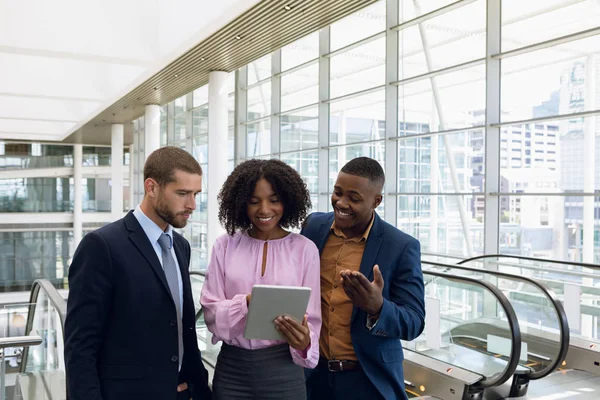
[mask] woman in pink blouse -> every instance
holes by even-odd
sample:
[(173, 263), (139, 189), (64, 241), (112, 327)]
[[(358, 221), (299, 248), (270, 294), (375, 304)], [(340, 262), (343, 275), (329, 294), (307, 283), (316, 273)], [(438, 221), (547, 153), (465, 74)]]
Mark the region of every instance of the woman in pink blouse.
[[(238, 165), (226, 181), (219, 194), (219, 218), (227, 233), (218, 238), (214, 244), (201, 296), (201, 301), (208, 329), (213, 334), (212, 343), (224, 342), (218, 357), (213, 384), (213, 397), (218, 400), (227, 399), (306, 399), (306, 392), (303, 368), (315, 368), (319, 358), (319, 336), (321, 325), (320, 284), (320, 263), (318, 250), (313, 242), (298, 234), (290, 232), (284, 228), (298, 227), (311, 205), (309, 194), (304, 182), (295, 170), (279, 160), (249, 160)], [(250, 340), (243, 337), (252, 288), (256, 284), (311, 287), (311, 293), (307, 313), (302, 321), (279, 317), (273, 323), (285, 337), (286, 341)]]

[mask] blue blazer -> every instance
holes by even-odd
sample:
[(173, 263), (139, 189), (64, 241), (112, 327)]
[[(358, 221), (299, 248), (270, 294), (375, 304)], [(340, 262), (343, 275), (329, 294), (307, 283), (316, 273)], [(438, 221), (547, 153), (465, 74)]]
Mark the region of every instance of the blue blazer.
[[(420, 244), (418, 240), (406, 234), (384, 221), (375, 213), (374, 222), (366, 243), (360, 266), (360, 272), (373, 281), (373, 266), (378, 264), (384, 280), (383, 298), (383, 307), (376, 325), (370, 330), (366, 328), (367, 318), (366, 312), (356, 307), (352, 310), (351, 335), (354, 349), (363, 370), (385, 399), (406, 399), (402, 362), (404, 358), (400, 340), (412, 340), (420, 335), (423, 330), (425, 317), (424, 286), (420, 260)], [(330, 228), (334, 220), (334, 213), (314, 213), (309, 216), (304, 225), (301, 233), (313, 241), (322, 252), (330, 234)]]
[(181, 272), (183, 287), (183, 307), (182, 311), (184, 352), (183, 363), (179, 372), (176, 309), (160, 262), (148, 238), (133, 213), (129, 212), (124, 218), (85, 235), (75, 253), (69, 272), (70, 288), (65, 325), (65, 360), (67, 387), (70, 400), (119, 400), (123, 399), (144, 400), (149, 399), (176, 400), (176, 387), (181, 382), (188, 382), (190, 389), (189, 394), (196, 400), (207, 400), (211, 398), (207, 372), (202, 362), (195, 329), (195, 311), (189, 274), (190, 244), (181, 236), (173, 231), (174, 248)]

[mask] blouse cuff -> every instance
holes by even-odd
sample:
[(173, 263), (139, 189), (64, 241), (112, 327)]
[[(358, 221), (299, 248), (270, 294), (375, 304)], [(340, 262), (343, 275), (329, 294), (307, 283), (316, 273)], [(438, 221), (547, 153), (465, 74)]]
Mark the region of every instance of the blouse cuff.
[[(319, 357), (319, 340), (317, 334), (311, 330), (310, 333), (311, 343), (307, 348), (303, 350), (299, 350), (295, 349), (290, 346), (290, 352), (294, 363), (302, 367), (311, 369), (316, 367), (318, 363)], [(309, 323), (309, 327), (312, 328), (312, 327)]]
[(232, 338), (238, 336), (242, 333), (245, 326), (246, 319), (248, 312), (248, 307), (246, 299), (246, 295), (242, 294), (238, 294), (233, 297), (229, 309), (228, 314), (230, 325), (231, 332), (230, 337)]

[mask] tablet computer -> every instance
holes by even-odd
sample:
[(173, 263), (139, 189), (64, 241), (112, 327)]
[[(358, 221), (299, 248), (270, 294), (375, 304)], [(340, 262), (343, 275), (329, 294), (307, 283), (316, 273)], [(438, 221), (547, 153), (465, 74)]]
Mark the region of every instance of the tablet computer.
[(283, 335), (275, 328), (274, 321), (278, 316), (287, 315), (301, 322), (306, 312), (311, 292), (311, 288), (305, 287), (279, 286), (267, 285), (255, 285), (252, 290), (244, 335), (245, 339), (276, 340), (285, 340)]

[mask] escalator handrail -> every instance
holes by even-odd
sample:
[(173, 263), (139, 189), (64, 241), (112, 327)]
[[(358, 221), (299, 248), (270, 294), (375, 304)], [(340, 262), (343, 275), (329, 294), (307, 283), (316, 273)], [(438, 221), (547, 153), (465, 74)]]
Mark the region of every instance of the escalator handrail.
[[(485, 378), (477, 384), (482, 388), (498, 386), (505, 382), (513, 376), (519, 364), (519, 359), (521, 351), (521, 336), (517, 317), (513, 308), (506, 296), (495, 286), (487, 282), (480, 281), (466, 277), (459, 277), (439, 272), (431, 271), (423, 271), (426, 274), (449, 280), (467, 282), (477, 286), (481, 286), (491, 292), (498, 301), (506, 314), (510, 328), (512, 344), (510, 357), (506, 367), (503, 373), (494, 379)], [(191, 271), (189, 275), (193, 275), (205, 277), (206, 275), (205, 271)], [(201, 306), (196, 315), (196, 322), (201, 318), (203, 311)]]
[[(463, 265), (467, 263), (479, 260), (493, 258), (508, 258), (525, 260), (532, 261), (538, 261), (547, 263), (564, 265), (573, 266), (578, 266), (582, 267), (596, 270), (600, 269), (600, 265), (596, 264), (587, 263), (545, 259), (525, 256), (516, 255), (508, 254), (486, 254), (472, 257), (459, 261), (457, 264)], [(527, 264), (520, 267), (526, 268)]]
[(515, 373), (518, 366), (521, 352), (521, 335), (519, 323), (515, 311), (507, 297), (495, 286), (491, 283), (468, 277), (452, 275), (444, 272), (428, 271), (423, 271), (423, 275), (429, 275), (453, 281), (462, 282), (467, 282), (476, 286), (480, 286), (492, 293), (504, 311), (509, 325), (511, 337), (511, 350), (508, 362), (503, 373), (495, 378), (489, 378), (485, 377), (482, 381), (478, 382), (477, 386), (484, 388), (499, 386), (509, 380)]
[[(204, 278), (205, 278), (206, 274), (206, 271), (189, 271), (190, 277), (193, 276), (200, 276)], [(200, 306), (200, 307), (196, 313), (195, 318), (195, 322), (199, 322), (197, 321), (202, 317), (203, 313), (203, 309), (201, 305)]]
[[(38, 279), (33, 282), (30, 294), (29, 307), (25, 329), (25, 335), (29, 335), (33, 328), (33, 325), (35, 310), (40, 291), (44, 292), (49, 300), (53, 305), (58, 314), (61, 326), (63, 330), (66, 316), (67, 304), (58, 291), (48, 279)], [(29, 347), (25, 347), (23, 353), (22, 360), (28, 360)], [(21, 362), (20, 373), (26, 373), (26, 362)]]
[(463, 265), (455, 265), (422, 260), (422, 264), (454, 269), (464, 270), (474, 272), (480, 272), (508, 279), (522, 281), (539, 288), (551, 303), (557, 314), (559, 325), (560, 336), (559, 351), (556, 359), (545, 368), (539, 371), (529, 373), (527, 376), (532, 380), (540, 379), (548, 375), (561, 366), (567, 355), (570, 341), (570, 330), (566, 313), (562, 304), (554, 291), (544, 284), (531, 278), (504, 272), (481, 269), (482, 268), (467, 267)]

